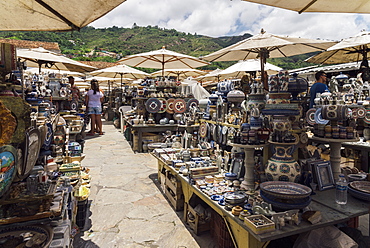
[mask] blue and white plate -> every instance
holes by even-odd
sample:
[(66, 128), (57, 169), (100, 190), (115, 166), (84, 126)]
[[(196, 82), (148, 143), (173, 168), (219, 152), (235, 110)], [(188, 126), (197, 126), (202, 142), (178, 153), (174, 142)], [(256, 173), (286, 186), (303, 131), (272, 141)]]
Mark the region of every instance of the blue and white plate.
[(314, 119), (317, 124), (321, 124), (325, 125), (329, 123), (329, 120), (323, 119), (322, 114), (322, 108), (318, 108), (315, 113), (314, 115)]

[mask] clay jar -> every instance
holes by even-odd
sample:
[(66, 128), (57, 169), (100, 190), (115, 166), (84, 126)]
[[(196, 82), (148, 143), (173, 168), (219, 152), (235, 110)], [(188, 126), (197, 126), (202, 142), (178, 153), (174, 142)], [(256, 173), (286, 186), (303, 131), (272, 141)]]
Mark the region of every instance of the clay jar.
[(322, 107), (322, 118), (327, 120), (336, 121), (341, 121), (347, 119), (349, 111), (349, 109), (347, 106), (343, 105), (325, 105), (323, 106)]
[(266, 103), (265, 98), (266, 100), (266, 96), (263, 94), (252, 94), (248, 95), (247, 107), (247, 111), (251, 111), (254, 108), (256, 108), (260, 110), (264, 109)]
[(271, 125), (272, 127), (274, 132), (277, 131), (284, 133), (285, 133), (291, 129), (291, 123), (289, 119), (289, 116), (275, 115), (273, 116), (272, 117)]
[(273, 155), (268, 161), (267, 165), (265, 169), (265, 173), (268, 181), (287, 181), (294, 182), (298, 183), (300, 179), (301, 173), (301, 166), (293, 159), (292, 155), (296, 147), (295, 145), (280, 143), (281, 144), (275, 143), (277, 144), (273, 144)]

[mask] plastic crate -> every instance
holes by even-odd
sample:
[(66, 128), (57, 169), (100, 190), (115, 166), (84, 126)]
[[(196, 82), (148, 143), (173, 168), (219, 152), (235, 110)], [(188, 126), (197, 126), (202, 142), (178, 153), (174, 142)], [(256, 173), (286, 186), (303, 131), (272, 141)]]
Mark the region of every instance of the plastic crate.
[(82, 201), (78, 201), (77, 206), (76, 224), (82, 231), (85, 227), (86, 220), (87, 216), (88, 208), (88, 199)]

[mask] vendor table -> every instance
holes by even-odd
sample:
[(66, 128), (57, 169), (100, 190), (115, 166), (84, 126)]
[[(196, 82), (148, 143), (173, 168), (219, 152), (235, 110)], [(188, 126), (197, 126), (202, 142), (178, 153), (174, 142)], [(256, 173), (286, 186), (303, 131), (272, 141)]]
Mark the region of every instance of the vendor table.
[(361, 170), (368, 173), (370, 172), (369, 163), (370, 142), (366, 142), (360, 141), (358, 142), (343, 142), (342, 145), (343, 147), (352, 149), (360, 151), (361, 157)]
[(322, 217), (322, 221), (316, 224), (310, 224), (309, 222), (303, 221), (298, 225), (286, 225), (280, 230), (276, 230), (271, 232), (260, 234), (256, 234), (244, 224), (244, 222), (237, 217), (231, 214), (231, 211), (226, 211), (223, 207), (206, 195), (198, 188), (190, 184), (188, 179), (180, 174), (172, 167), (167, 165), (167, 163), (155, 155), (151, 154), (157, 159), (158, 165), (158, 180), (161, 180), (160, 176), (163, 170), (167, 170), (177, 177), (180, 182), (184, 196), (184, 216), (187, 212), (187, 208), (190, 199), (193, 195), (197, 196), (209, 206), (218, 214), (223, 218), (231, 236), (235, 247), (247, 247), (256, 248), (263, 247), (268, 244), (269, 241), (305, 232), (319, 228), (345, 222), (355, 217), (367, 214), (369, 213), (369, 206), (368, 202), (362, 201), (352, 197), (351, 195), (348, 195), (348, 204), (343, 206), (335, 203), (335, 189), (319, 192), (312, 196), (312, 200), (309, 206), (312, 210), (317, 210), (321, 211)]
[(130, 127), (132, 131), (136, 131), (138, 134), (138, 152), (142, 152), (142, 141), (143, 133), (146, 132), (156, 132), (156, 133), (160, 132), (164, 132), (168, 130), (171, 131), (176, 131), (178, 130), (178, 126), (177, 124), (173, 125), (168, 124), (162, 125), (142, 125), (144, 124), (136, 125), (132, 125), (128, 122), (126, 122)]
[(358, 139), (338, 139), (322, 138), (313, 136), (313, 137), (309, 138), (313, 141), (321, 143), (329, 143), (330, 147), (330, 158), (331, 166), (334, 178), (337, 179), (339, 175), (341, 172), (340, 166), (341, 160), (341, 156), (340, 152), (342, 144), (342, 143), (347, 142), (355, 142), (360, 140)]

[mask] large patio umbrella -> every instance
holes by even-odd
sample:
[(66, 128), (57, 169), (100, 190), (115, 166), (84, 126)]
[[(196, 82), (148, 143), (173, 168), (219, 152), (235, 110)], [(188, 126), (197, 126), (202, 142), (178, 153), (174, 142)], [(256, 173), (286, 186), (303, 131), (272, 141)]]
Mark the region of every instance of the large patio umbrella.
[(65, 0), (61, 1), (49, 0), (2, 0), (0, 3), (0, 30), (7, 31), (63, 31), (78, 30), (101, 17), (125, 1), (126, 0), (109, 0), (105, 1), (97, 0)]
[[(249, 60), (241, 61), (227, 68), (220, 73), (220, 75), (224, 75), (226, 77), (239, 77), (243, 76), (245, 72), (252, 72), (261, 71), (261, 64), (259, 60), (257, 59), (253, 59)], [(282, 70), (282, 68), (266, 62), (264, 69), (269, 73), (276, 73), (281, 70)]]
[(188, 68), (189, 69), (166, 69), (158, 71), (151, 73), (151, 76), (176, 76), (177, 78), (177, 79), (190, 77), (190, 76), (195, 77), (206, 74), (206, 72), (200, 70)]
[(63, 70), (67, 71), (84, 72), (89, 72), (95, 70), (96, 68), (79, 62), (60, 55), (47, 50), (41, 47), (34, 49), (17, 49), (17, 57), (23, 59), (27, 61), (27, 66), (32, 67), (38, 67), (40, 73), (42, 67), (49, 69)]
[(94, 76), (106, 77), (115, 78), (119, 77), (121, 80), (121, 87), (123, 84), (123, 77), (128, 78), (137, 79), (144, 78), (150, 75), (150, 74), (144, 72), (131, 67), (126, 65), (120, 64), (122, 65), (117, 65), (115, 66), (102, 69), (91, 72), (90, 74)]
[(312, 57), (306, 60), (309, 62), (320, 64), (335, 64), (353, 62), (364, 60), (367, 60), (370, 50), (370, 32), (363, 31), (353, 37), (350, 37), (341, 41), (333, 46), (329, 47), (327, 50)]
[[(68, 76), (84, 76), (85, 74), (80, 72), (76, 72), (60, 70), (50, 69), (43, 69), (42, 71), (46, 73), (59, 73)], [(39, 68), (34, 68), (30, 67), (25, 70), (24, 73), (35, 74), (35, 73), (39, 73)]]
[(209, 73), (202, 76), (197, 77), (196, 79), (201, 80), (217, 80), (218, 83), (222, 77), (221, 73), (223, 70), (218, 68), (210, 72)]
[[(209, 63), (198, 58), (183, 54), (168, 50), (163, 47), (162, 49), (148, 52), (131, 55), (124, 57), (117, 62), (124, 64), (136, 67), (151, 68), (165, 70), (166, 69), (178, 69), (195, 68), (203, 66), (210, 64)], [(164, 71), (163, 72), (162, 76), (164, 75)]]
[(370, 13), (370, 2), (367, 0), (353, 0), (349, 1), (337, 0), (298, 0), (300, 1), (294, 0), (243, 0), (245, 1), (262, 4), (275, 7), (296, 11), (299, 13), (306, 12), (322, 12), (345, 13)]
[(261, 73), (264, 77), (264, 67), (267, 58), (285, 57), (317, 51), (323, 51), (335, 44), (335, 42), (302, 38), (298, 38), (283, 36), (279, 36), (267, 33), (262, 29), (260, 34), (255, 35), (230, 46), (203, 57), (209, 61), (231, 61), (253, 59), (259, 58), (261, 65)]

